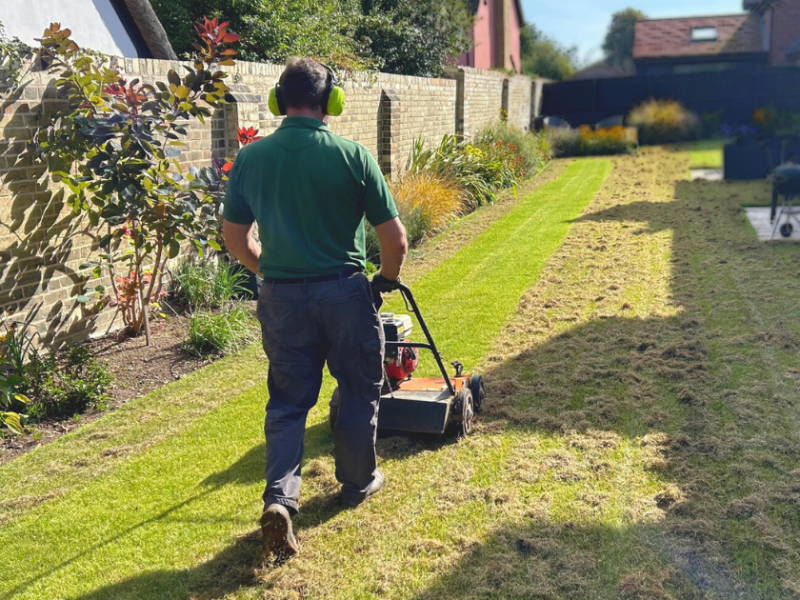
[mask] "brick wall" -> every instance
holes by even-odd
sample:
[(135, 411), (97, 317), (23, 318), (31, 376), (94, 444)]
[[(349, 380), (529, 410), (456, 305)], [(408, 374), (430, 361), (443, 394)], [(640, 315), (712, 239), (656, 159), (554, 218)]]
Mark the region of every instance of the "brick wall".
[[(97, 241), (85, 223), (75, 221), (63, 205), (63, 190), (51, 183), (43, 168), (23, 163), (18, 159), (44, 113), (58, 106), (49, 74), (33, 73), (27, 86), (11, 98), (0, 99), (0, 311), (0, 319), (13, 315), (13, 320), (29, 319), (47, 342), (63, 342), (105, 333), (122, 325), (112, 308), (97, 313), (74, 299), (96, 281), (87, 281), (80, 265), (95, 252)], [(530, 126), (531, 102), (531, 82), (526, 78), (511, 78), (501, 73), (464, 68), (451, 71), (441, 80), (382, 74), (357, 73), (346, 78), (347, 107), (344, 115), (331, 121), (333, 131), (361, 143), (378, 158), (386, 174), (395, 175), (404, 171), (416, 139), (422, 136), (428, 144), (438, 144), (444, 135), (472, 136), (482, 127), (497, 121), (505, 98), (512, 122), (523, 128)], [(281, 120), (270, 115), (267, 105), (268, 94), (283, 68), (268, 64), (240, 63), (232, 69), (229, 81), (235, 102), (218, 111), (203, 125), (193, 121), (178, 160), (184, 165), (208, 165), (213, 157), (234, 156), (238, 147), (236, 133), (239, 126), (256, 126), (264, 136), (277, 129)], [(137, 77), (146, 82), (163, 81), (171, 68), (181, 71), (179, 63), (138, 59), (120, 59), (119, 64), (129, 79)]]
[(517, 76), (507, 80), (507, 101), (508, 123), (526, 131), (530, 130), (532, 120), (531, 114), (533, 87), (533, 82), (530, 78), (522, 76)]

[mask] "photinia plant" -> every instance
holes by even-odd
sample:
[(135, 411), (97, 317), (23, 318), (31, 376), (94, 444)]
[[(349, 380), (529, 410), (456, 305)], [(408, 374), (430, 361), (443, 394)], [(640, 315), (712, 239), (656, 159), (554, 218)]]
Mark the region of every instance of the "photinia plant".
[[(262, 136), (258, 136), (259, 130), (252, 127), (239, 127), (237, 134), (237, 139), (241, 147), (243, 147), (251, 143), (262, 139)], [(233, 167), (233, 159), (226, 159), (214, 163), (217, 168), (217, 174), (221, 181), (227, 181), (229, 175)]]
[(105, 60), (83, 50), (72, 40), (70, 30), (53, 23), (41, 38), (41, 58), (57, 76), (55, 84), (60, 96), (66, 99), (67, 107), (50, 115), (47, 124), (36, 132), (30, 151), (36, 160), (46, 163), (53, 179), (66, 185), (66, 201), (76, 216), (84, 216), (100, 241), (97, 256), (82, 265), (96, 280), (107, 274), (112, 290), (100, 283), (78, 297), (77, 301), (116, 305), (130, 334), (137, 335), (148, 328), (148, 310), (162, 295), (167, 260), (178, 257), (190, 241), (201, 257), (209, 248), (219, 252), (219, 179), (213, 167), (184, 170), (175, 159), (192, 120), (205, 121), (212, 109), (225, 103), (227, 74), (217, 68), (221, 65), (233, 65), (237, 52), (229, 46), (241, 38), (227, 30), (228, 23), (206, 18), (195, 25), (199, 38), (193, 63), (184, 67), (184, 75), (170, 69), (166, 80), (151, 85), (136, 79), (128, 80)]

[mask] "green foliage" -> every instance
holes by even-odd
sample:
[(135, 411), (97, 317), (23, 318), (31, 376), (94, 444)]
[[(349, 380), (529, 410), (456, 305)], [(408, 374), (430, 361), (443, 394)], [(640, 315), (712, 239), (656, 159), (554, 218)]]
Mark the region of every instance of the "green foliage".
[(562, 127), (546, 129), (546, 135), (549, 142), (553, 157), (558, 158), (573, 157), (580, 155), (580, 147), (581, 143), (579, 130), (575, 129)]
[(465, 204), (470, 211), (480, 206), (493, 203), (496, 195), (496, 190), (493, 181), (489, 180), (489, 171), (493, 170), (484, 158), (479, 152), (467, 152), (467, 144), (460, 144), (455, 136), (447, 136), (443, 138), (439, 146), (427, 150), (422, 139), (418, 139), (412, 153), (409, 170), (412, 174), (429, 169), (441, 177), (451, 179), (457, 182), (465, 191)]
[(188, 331), (184, 344), (186, 349), (201, 355), (205, 355), (217, 353), (230, 353), (235, 351), (256, 338), (255, 320), (245, 307), (239, 304), (225, 306), (221, 311), (215, 313), (203, 310), (198, 311), (191, 315)]
[(509, 159), (516, 164), (516, 175), (519, 180), (533, 177), (540, 172), (550, 158), (550, 150), (547, 138), (543, 135), (529, 133), (517, 127), (503, 123), (483, 128), (475, 138), (483, 145), (495, 145), (498, 140), (514, 155)]
[(173, 293), (180, 298), (193, 309), (202, 308), (219, 308), (232, 299), (246, 292), (247, 275), (243, 272), (236, 270), (235, 266), (222, 260), (197, 262), (183, 259), (179, 264), (176, 270), (171, 273), (173, 286)]
[(471, 47), (470, 26), (473, 20), (466, 0), (361, 0), (363, 16), (356, 28), (356, 38), (369, 40), (369, 52), (380, 60), (380, 67), (387, 72), (408, 75), (435, 77), (441, 75), (450, 57), (457, 56)]
[(10, 325), (3, 323), (5, 333), (0, 336), (0, 428), (4, 425), (13, 432), (18, 434), (23, 432), (23, 420), (27, 417), (19, 411), (31, 402), (25, 394), (24, 361), (32, 346), (33, 338), (28, 332), (28, 323), (19, 324), (15, 323)]
[(607, 62), (612, 65), (632, 72), (633, 66), (633, 49), (635, 37), (635, 27), (637, 22), (648, 17), (642, 12), (631, 7), (613, 14), (610, 26), (605, 38), (603, 46)]
[(15, 37), (10, 39), (6, 37), (2, 22), (0, 22), (0, 93), (13, 90), (21, 84), (24, 76), (24, 71), (25, 63), (32, 58), (32, 49)]
[(207, 14), (229, 17), (233, 29), (244, 36), (240, 55), (246, 60), (282, 63), (290, 56), (309, 56), (346, 70), (353, 69), (375, 68), (394, 73), (423, 76), (439, 75), (450, 58), (469, 48), (469, 27), (472, 18), (465, 0), (152, 0), (151, 1), (177, 53), (186, 55), (192, 51), (193, 38), (189, 24)]
[[(161, 296), (167, 260), (178, 256), (189, 239), (200, 256), (209, 248), (219, 251), (219, 198), (213, 192), (219, 178), (212, 168), (184, 172), (174, 160), (191, 119), (203, 121), (212, 115), (211, 108), (225, 104), (227, 74), (217, 67), (232, 64), (236, 51), (228, 47), (240, 38), (214, 19), (195, 24), (200, 39), (193, 63), (182, 76), (172, 69), (166, 79), (153, 85), (125, 80), (121, 71), (82, 51), (71, 38), (71, 31), (53, 23), (43, 34), (41, 51), (57, 76), (55, 87), (68, 105), (49, 116), (48, 124), (37, 131), (30, 152), (35, 159), (46, 164), (54, 181), (67, 186), (66, 202), (76, 217), (85, 216), (91, 229), (98, 232), (99, 254), (82, 266), (95, 281), (89, 292), (78, 297), (78, 302), (89, 302), (93, 295), (100, 303), (120, 306), (125, 324), (132, 335), (140, 333), (145, 323), (145, 310)], [(96, 280), (106, 273), (110, 278), (111, 290)]]
[(25, 368), (26, 387), (31, 401), (28, 412), (29, 419), (34, 422), (49, 418), (66, 418), (82, 413), (88, 408), (102, 408), (108, 399), (108, 388), (113, 380), (105, 366), (92, 358), (89, 349), (84, 346), (71, 346), (62, 361), (54, 354), (44, 356), (34, 349)]
[(715, 111), (710, 111), (704, 112), (701, 118), (702, 126), (702, 137), (706, 139), (712, 139), (719, 138), (722, 134), (722, 126), (725, 121), (726, 109), (722, 108)]
[(760, 129), (762, 136), (795, 136), (800, 135), (800, 111), (791, 111), (778, 109), (773, 106), (757, 110), (753, 116), (754, 124)]
[(666, 144), (693, 140), (700, 136), (702, 129), (702, 125), (699, 117), (676, 101), (651, 99), (634, 108), (628, 117), (628, 125), (639, 128), (639, 139), (642, 144)]
[(480, 133), (473, 142), (459, 143), (454, 136), (445, 136), (438, 147), (427, 149), (421, 139), (415, 144), (408, 169), (412, 173), (430, 170), (445, 179), (453, 180), (464, 189), (464, 208), (468, 213), (481, 205), (494, 203), (498, 191), (514, 186), (527, 177), (534, 176), (548, 158), (549, 149), (546, 141), (505, 124), (499, 124)]
[(534, 77), (541, 77), (554, 80), (562, 80), (575, 72), (575, 66), (578, 61), (577, 56), (577, 47), (565, 48), (555, 41), (547, 37), (532, 23), (521, 29), (521, 51), (522, 73)]

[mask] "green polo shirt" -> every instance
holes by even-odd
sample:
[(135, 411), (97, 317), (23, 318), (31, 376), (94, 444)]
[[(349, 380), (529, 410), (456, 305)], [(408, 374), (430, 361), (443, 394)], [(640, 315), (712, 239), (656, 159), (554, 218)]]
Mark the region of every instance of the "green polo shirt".
[(285, 278), (310, 277), (337, 273), (348, 267), (366, 268), (365, 217), (375, 227), (399, 215), (385, 179), (372, 155), (361, 145), (335, 135), (322, 121), (304, 117), (287, 117), (275, 133), (242, 148), (237, 157), (228, 183), (223, 215), (228, 222), (248, 225), (256, 221), (262, 248), (260, 270), (264, 277)]

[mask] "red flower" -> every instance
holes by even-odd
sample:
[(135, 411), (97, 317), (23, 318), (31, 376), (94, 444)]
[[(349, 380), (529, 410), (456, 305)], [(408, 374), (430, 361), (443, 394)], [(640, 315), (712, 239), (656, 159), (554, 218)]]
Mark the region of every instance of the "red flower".
[(223, 173), (228, 174), (230, 173), (234, 165), (233, 161), (228, 160), (230, 161), (226, 161), (222, 168)]
[(241, 146), (245, 146), (249, 144), (263, 138), (257, 135), (259, 130), (252, 127), (247, 128), (241, 127), (238, 130), (237, 138)]

